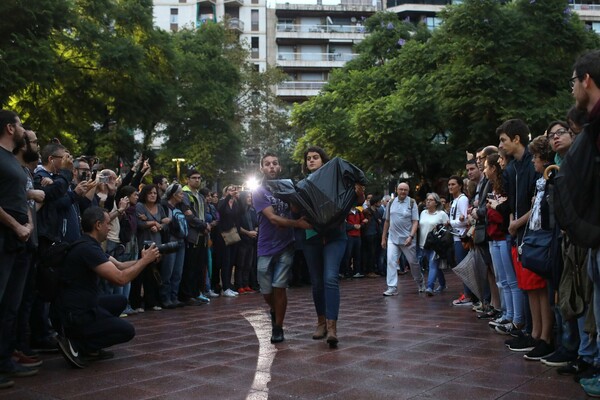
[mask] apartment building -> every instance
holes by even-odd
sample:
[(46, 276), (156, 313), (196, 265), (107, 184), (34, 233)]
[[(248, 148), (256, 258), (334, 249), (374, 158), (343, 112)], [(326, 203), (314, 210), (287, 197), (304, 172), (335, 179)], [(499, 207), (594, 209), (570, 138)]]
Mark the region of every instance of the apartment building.
[[(154, 18), (156, 26), (169, 31), (187, 28), (194, 28), (210, 21), (218, 22), (226, 19), (229, 27), (239, 33), (240, 40), (250, 48), (250, 61), (261, 72), (269, 65), (279, 66), (290, 78), (276, 88), (277, 96), (284, 101), (297, 102), (316, 95), (327, 81), (332, 70), (341, 67), (356, 56), (352, 47), (366, 37), (363, 21), (376, 12), (384, 9), (396, 13), (401, 19), (415, 23), (423, 22), (431, 29), (435, 29), (441, 22), (437, 15), (448, 4), (460, 4), (462, 0), (308, 0), (301, 3), (297, 0), (279, 3), (267, 2), (272, 0), (154, 0)], [(600, 33), (600, 4), (590, 0), (585, 3), (574, 1), (568, 6), (593, 30)]]

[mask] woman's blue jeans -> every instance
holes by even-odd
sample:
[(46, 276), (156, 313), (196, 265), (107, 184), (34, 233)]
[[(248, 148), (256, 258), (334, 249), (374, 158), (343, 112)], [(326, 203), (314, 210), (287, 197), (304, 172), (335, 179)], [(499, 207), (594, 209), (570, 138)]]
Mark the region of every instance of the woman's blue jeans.
[(182, 239), (179, 242), (179, 246), (176, 252), (165, 254), (160, 267), (160, 272), (162, 283), (161, 287), (159, 289), (160, 297), (160, 301), (165, 304), (173, 303), (177, 303), (178, 297), (179, 286), (181, 282), (185, 253), (185, 245)]
[(347, 238), (345, 236), (337, 238), (324, 244), (321, 240), (305, 241), (303, 249), (311, 280), (313, 297), (316, 311), (318, 316), (325, 315), (328, 320), (338, 320), (340, 298), (339, 283), (339, 271), (340, 265), (345, 253)]
[(433, 290), (436, 279), (437, 279), (441, 288), (445, 287), (446, 285), (445, 277), (443, 271), (439, 267), (439, 258), (434, 250), (421, 249), (422, 253), (422, 257), (425, 257), (428, 261), (428, 267), (429, 269), (427, 281), (427, 288)]
[(518, 287), (516, 276), (512, 260), (510, 238), (506, 240), (494, 241), (489, 241), (489, 247), (496, 278), (496, 283), (500, 290), (504, 308), (506, 311), (504, 317), (509, 320), (518, 325), (525, 323), (524, 308), (524, 300), (523, 293)]

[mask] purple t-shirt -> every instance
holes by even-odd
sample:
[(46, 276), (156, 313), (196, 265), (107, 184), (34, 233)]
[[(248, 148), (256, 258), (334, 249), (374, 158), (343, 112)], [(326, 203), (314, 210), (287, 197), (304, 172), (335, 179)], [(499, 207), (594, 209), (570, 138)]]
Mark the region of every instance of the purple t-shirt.
[(258, 214), (259, 229), (257, 251), (257, 256), (267, 256), (274, 255), (280, 252), (290, 245), (294, 240), (294, 233), (292, 228), (288, 228), (278, 227), (270, 223), (267, 217), (263, 215), (262, 211), (271, 205), (276, 215), (286, 218), (291, 219), (291, 212), (288, 204), (279, 199), (275, 198), (271, 192), (265, 186), (261, 186), (253, 192), (253, 204)]

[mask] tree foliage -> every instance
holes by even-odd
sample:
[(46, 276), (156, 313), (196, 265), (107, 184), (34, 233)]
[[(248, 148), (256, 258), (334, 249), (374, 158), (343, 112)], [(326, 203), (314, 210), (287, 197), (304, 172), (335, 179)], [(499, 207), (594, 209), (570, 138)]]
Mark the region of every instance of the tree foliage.
[(380, 177), (396, 176), (402, 173), (432, 179), (463, 169), (464, 151), (490, 144), (497, 144), (495, 128), (508, 118), (523, 118), (536, 134), (542, 133), (548, 121), (563, 117), (572, 103), (567, 80), (571, 75), (571, 66), (577, 55), (600, 44), (599, 40), (567, 7), (567, 2), (562, 0), (533, 1), (517, 0), (506, 4), (493, 0), (465, 0), (463, 4), (449, 6), (440, 14), (443, 24), (429, 35), (424, 26), (414, 26), (398, 20), (396, 14), (378, 13), (365, 22), (370, 35), (357, 46), (360, 56), (334, 75), (320, 95), (294, 109), (292, 122), (306, 132), (296, 148), (296, 158), (308, 144), (320, 144), (333, 154), (342, 156)]
[[(97, 155), (105, 165), (113, 167), (122, 160), (132, 162), (135, 153), (143, 153), (155, 159), (155, 170), (171, 175), (176, 171), (172, 158), (186, 158), (185, 166), (193, 166), (201, 170), (206, 177), (215, 176), (220, 168), (233, 170), (241, 165), (241, 149), (248, 131), (246, 102), (242, 101), (248, 83), (262, 83), (261, 92), (266, 100), (273, 101), (272, 95), (262, 82), (264, 77), (255, 72), (250, 80), (246, 63), (248, 50), (239, 43), (238, 36), (223, 23), (206, 23), (196, 30), (183, 30), (172, 34), (153, 27), (152, 0), (5, 0), (0, 3), (1, 15), (10, 15), (0, 27), (0, 105), (14, 110), (37, 132), (43, 145), (56, 136), (75, 154)], [(268, 108), (257, 110), (256, 118), (264, 120), (263, 113), (272, 114), (268, 119), (273, 126), (284, 126), (281, 117)], [(159, 152), (150, 148), (157, 139), (165, 143)], [(271, 129), (273, 142), (279, 129)], [(274, 74), (268, 81), (278, 81)], [(264, 122), (253, 125), (265, 127)]]

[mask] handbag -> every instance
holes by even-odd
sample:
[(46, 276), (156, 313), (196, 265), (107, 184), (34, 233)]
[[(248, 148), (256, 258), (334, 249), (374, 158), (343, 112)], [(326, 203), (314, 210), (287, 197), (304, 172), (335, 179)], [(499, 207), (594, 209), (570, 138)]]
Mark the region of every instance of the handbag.
[(220, 233), (224, 241), (226, 246), (228, 246), (232, 245), (241, 241), (241, 238), (236, 227), (234, 227), (226, 231)]
[(542, 229), (534, 231), (527, 229), (523, 237), (522, 242), (518, 248), (519, 258), (524, 268), (525, 268), (544, 278), (549, 279), (552, 275), (552, 269), (550, 253), (554, 232)]
[(476, 224), (474, 228), (473, 236), (472, 236), (474, 244), (479, 245), (480, 245), (486, 242), (486, 225), (484, 224)]

